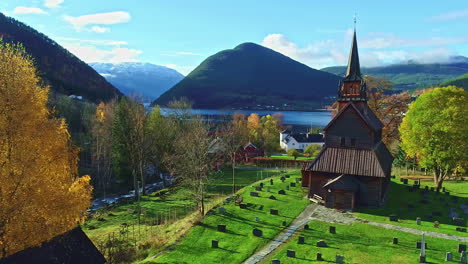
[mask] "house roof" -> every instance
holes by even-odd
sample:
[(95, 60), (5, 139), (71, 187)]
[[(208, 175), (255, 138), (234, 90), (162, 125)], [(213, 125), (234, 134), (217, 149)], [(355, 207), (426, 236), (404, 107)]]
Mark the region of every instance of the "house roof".
[(299, 143), (319, 143), (324, 142), (323, 135), (321, 134), (292, 134), (287, 137), (284, 140), (286, 144), (289, 140), (289, 137), (293, 138)]
[(358, 181), (354, 176), (350, 175), (343, 174), (341, 175), (331, 179), (325, 184), (324, 184), (323, 188), (325, 188), (333, 190), (340, 190), (356, 192), (359, 190), (359, 185), (357, 181)]
[(340, 118), (341, 114), (345, 112), (348, 108), (352, 108), (353, 109), (357, 112), (359, 116), (369, 127), (375, 131), (377, 131), (383, 128), (383, 125), (379, 118), (378, 118), (368, 106), (367, 104), (362, 104), (362, 110), (358, 109), (355, 104), (354, 102), (350, 101), (341, 109), (327, 125), (324, 129), (325, 131)]
[(258, 148), (254, 145), (255, 144), (249, 143), (248, 144), (244, 146), (244, 149), (248, 148), (250, 146), (256, 149)]
[(343, 81), (362, 81), (362, 76), (361, 76), (359, 59), (357, 42), (356, 37), (356, 31), (354, 31), (353, 39), (348, 61), (348, 64), (345, 79), (344, 77)]
[(55, 237), (51, 240), (38, 247), (29, 248), (16, 253), (0, 260), (0, 264), (15, 263), (44, 264), (60, 264), (64, 263), (71, 264), (77, 264), (88, 263), (92, 264), (97, 263), (105, 263), (106, 261), (104, 257), (85, 234), (80, 227), (76, 227), (76, 228)]
[(316, 159), (308, 164), (305, 168), (306, 171), (313, 171), (333, 173), (356, 175), (375, 177), (381, 177), (383, 178), (389, 176), (393, 158), (383, 143), (379, 142), (373, 149), (360, 149), (336, 147), (325, 147), (319, 154)]

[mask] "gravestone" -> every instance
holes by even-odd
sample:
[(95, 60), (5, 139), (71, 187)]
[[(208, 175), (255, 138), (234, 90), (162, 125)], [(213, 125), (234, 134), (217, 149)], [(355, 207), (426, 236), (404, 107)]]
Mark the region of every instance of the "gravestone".
[[(421, 249), (421, 242), (416, 242), (416, 247), (417, 249)], [(427, 247), (427, 243), (425, 241), (425, 249), (429, 248)]]
[(303, 236), (299, 236), (298, 240), (298, 244), (304, 244), (305, 242), (305, 237)]
[(269, 197), (269, 199), (274, 200), (276, 200), (276, 197), (272, 195)]
[(291, 187), (296, 187), (296, 183), (292, 182), (290, 184)]
[(316, 245), (318, 247), (327, 247), (327, 243), (325, 241), (321, 240), (317, 242)]
[(334, 226), (329, 226), (329, 233), (334, 234), (336, 234), (336, 227)]
[(262, 188), (264, 187), (264, 186), (263, 182), (258, 185)]
[(247, 205), (243, 203), (242, 203), (238, 205), (240, 206), (239, 207), (242, 209), (247, 209)]
[(282, 226), (286, 226), (287, 225), (286, 221), (283, 221), (282, 224)]
[(278, 215), (278, 210), (276, 209), (270, 209), (270, 214), (273, 215)]
[(279, 179), (283, 182), (285, 181), (285, 177), (283, 176)]
[(456, 217), (451, 218), (453, 219), (453, 223), (458, 226), (462, 226), (466, 223), (464, 223), (464, 219), (462, 218)]
[(212, 243), (211, 247), (214, 248), (218, 248), (218, 240), (213, 240), (211, 241)]
[(285, 178), (290, 178), (290, 175), (285, 175)]
[(267, 188), (267, 192), (271, 192), (271, 190), (269, 186)]
[(445, 194), (446, 190), (445, 187), (442, 187), (442, 192), (444, 192)]
[(461, 232), (467, 232), (466, 229), (466, 228), (457, 227), (456, 230), (456, 231)]
[(436, 222), (435, 220), (434, 225), (435, 228), (439, 228), (440, 223), (437, 221)]
[(288, 184), (286, 187), (286, 190), (290, 190), (290, 188)]
[(317, 252), (316, 256), (316, 260), (319, 261), (323, 261), (322, 254), (319, 252)]
[(272, 262), (272, 264), (280, 264), (281, 263), (280, 260), (276, 259), (273, 259)]
[(255, 197), (259, 197), (259, 194), (256, 192), (250, 192), (250, 196)]
[(406, 179), (403, 179), (403, 184), (406, 184), (404, 185), (408, 184), (408, 179), (404, 178)]
[(398, 219), (397, 215), (393, 214), (391, 214), (390, 216), (389, 214), (389, 219), (390, 221), (394, 221), (397, 222), (398, 220)]
[(217, 229), (219, 232), (226, 232), (226, 225), (222, 224), (218, 224)]
[(258, 186), (254, 188), (256, 189), (254, 190), (258, 191), (262, 191), (262, 187)]
[(453, 257), (453, 256), (452, 252), (446, 252), (446, 256), (445, 261), (452, 261)]
[(336, 255), (335, 258), (335, 262), (339, 264), (343, 264), (344, 262), (344, 257), (341, 255)]
[(253, 235), (257, 237), (262, 237), (262, 231), (260, 229), (254, 228), (253, 231)]
[(255, 221), (258, 222), (260, 221), (260, 218), (259, 217), (255, 217)]
[(222, 207), (221, 206), (218, 210), (220, 214), (226, 214), (226, 209)]
[(467, 252), (465, 251), (467, 251), (467, 247), (466, 244), (458, 244), (457, 252), (460, 253), (463, 251)]
[(287, 257), (294, 258), (295, 258), (295, 251), (293, 250), (289, 250), (288, 248), (287, 253)]
[(309, 230), (310, 228), (308, 224), (305, 224), (304, 226), (304, 230)]
[(394, 237), (392, 241), (393, 244), (398, 244), (398, 238)]
[(430, 188), (431, 191), (435, 191), (435, 188), (433, 187)]
[(273, 185), (274, 184), (273, 179), (270, 179), (270, 185)]
[(299, 183), (301, 180), (301, 178), (297, 178), (295, 179), (296, 183)]
[(462, 253), (461, 251), (460, 259), (460, 263), (468, 264), (467, 263), (467, 256), (465, 251), (463, 251)]
[(421, 218), (419, 217), (416, 218), (416, 223), (417, 225), (421, 225)]
[(450, 192), (446, 191), (445, 194), (445, 195), (449, 196), (447, 195), (450, 195)]
[(424, 190), (428, 191), (429, 189), (429, 187), (427, 186), (425, 186)]
[(438, 211), (433, 211), (432, 214), (433, 216), (437, 216), (441, 217), (442, 215), (442, 213)]
[(279, 189), (278, 194), (283, 195), (285, 195), (286, 194), (284, 190), (280, 190)]

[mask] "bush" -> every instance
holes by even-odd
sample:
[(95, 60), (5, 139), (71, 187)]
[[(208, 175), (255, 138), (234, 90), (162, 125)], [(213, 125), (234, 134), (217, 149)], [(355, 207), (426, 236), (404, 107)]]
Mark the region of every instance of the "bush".
[(304, 153), (306, 153), (310, 155), (311, 156), (315, 157), (319, 154), (321, 150), (321, 146), (316, 144), (312, 144), (308, 146), (307, 146), (304, 151)]
[(295, 158), (293, 159), (297, 159), (298, 156), (300, 156), (300, 154), (298, 150), (293, 148), (294, 149), (290, 149), (286, 152), (288, 152), (288, 156), (291, 156)]

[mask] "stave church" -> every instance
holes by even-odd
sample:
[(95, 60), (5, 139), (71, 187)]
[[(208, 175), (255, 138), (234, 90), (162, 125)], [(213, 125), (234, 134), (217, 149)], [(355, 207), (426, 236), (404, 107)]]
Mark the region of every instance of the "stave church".
[(308, 197), (322, 201), (327, 207), (346, 210), (351, 210), (362, 207), (382, 207), (389, 189), (391, 169), (393, 158), (381, 139), (383, 124), (367, 105), (367, 90), (365, 81), (361, 74), (356, 36), (356, 31), (354, 31), (346, 75), (339, 85), (337, 101), (337, 113), (324, 129), (324, 145), (320, 153), (315, 160), (305, 164), (302, 169), (302, 185), (309, 188)]

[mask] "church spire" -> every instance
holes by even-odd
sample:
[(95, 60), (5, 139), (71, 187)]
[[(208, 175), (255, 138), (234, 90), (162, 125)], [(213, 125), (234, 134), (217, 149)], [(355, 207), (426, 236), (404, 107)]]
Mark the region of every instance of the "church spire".
[(359, 59), (357, 42), (356, 37), (356, 30), (354, 30), (352, 44), (349, 56), (348, 64), (347, 68), (346, 75), (343, 81), (360, 81), (362, 80), (362, 76), (361, 76)]

